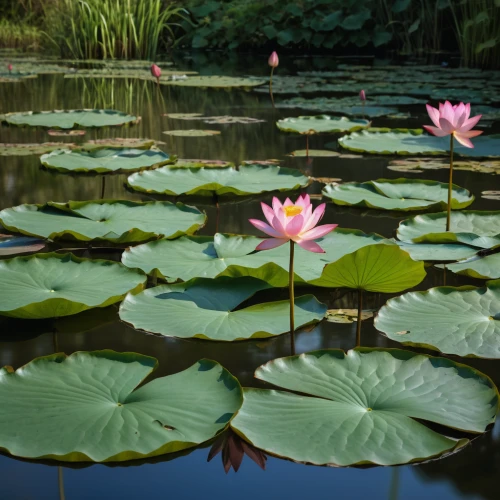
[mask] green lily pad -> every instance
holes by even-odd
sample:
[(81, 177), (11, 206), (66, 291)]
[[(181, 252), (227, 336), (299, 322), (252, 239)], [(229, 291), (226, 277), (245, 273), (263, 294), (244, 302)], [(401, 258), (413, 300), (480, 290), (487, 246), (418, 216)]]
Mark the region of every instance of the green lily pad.
[(319, 115), (317, 116), (308, 116), (290, 117), (276, 122), (277, 127), (282, 131), (308, 135), (312, 134), (329, 133), (350, 132), (366, 128), (370, 126), (370, 121), (359, 119), (353, 120), (343, 117), (338, 118), (325, 115)]
[(95, 148), (89, 151), (83, 149), (67, 150), (57, 150), (41, 156), (40, 161), (45, 167), (62, 172), (124, 173), (138, 171), (149, 168), (156, 168), (175, 161), (175, 156), (173, 157), (157, 149), (145, 150), (139, 149), (117, 148)]
[(49, 129), (48, 132), (47, 130), (48, 135), (58, 137), (65, 137), (82, 136), (86, 134), (86, 132), (87, 131), (78, 129), (72, 130), (70, 130)]
[(355, 289), (373, 292), (394, 293), (416, 286), (423, 280), (426, 274), (423, 262), (414, 262), (408, 254), (395, 245), (380, 245), (376, 244), (363, 247), (356, 251), (348, 254), (336, 261), (326, 265), (320, 278), (309, 281), (313, 285), (336, 288), (338, 287)]
[(175, 163), (171, 166), (174, 168), (215, 168), (230, 167), (234, 167), (234, 164), (232, 162), (221, 160), (197, 159), (177, 159)]
[(157, 359), (134, 353), (121, 353), (106, 350), (90, 352), (77, 352), (69, 356), (59, 353), (35, 359), (16, 371), (8, 366), (0, 370), (0, 397), (4, 403), (0, 411), (0, 448), (15, 456), (33, 459), (49, 459), (76, 462), (104, 462), (123, 461), (160, 455), (190, 448), (210, 439), (222, 431), (241, 404), (241, 389), (237, 380), (218, 363), (204, 358), (182, 372), (156, 379), (138, 387), (157, 367)]
[(242, 166), (238, 170), (234, 168), (174, 168), (164, 167), (150, 171), (139, 172), (128, 177), (127, 184), (132, 189), (141, 192), (164, 194), (173, 196), (182, 195), (193, 195), (210, 196), (214, 194), (219, 195), (235, 195), (240, 196), (265, 192), (294, 190), (308, 185), (310, 179), (297, 170), (275, 166), (250, 165)]
[(35, 319), (68, 316), (96, 307), (106, 307), (122, 300), (128, 292), (137, 293), (144, 288), (147, 276), (136, 270), (132, 270), (116, 262), (101, 260), (80, 259), (70, 254), (47, 253), (0, 261), (0, 314), (18, 318)]
[[(285, 287), (288, 283), (289, 247), (285, 245), (270, 250), (257, 252), (254, 250), (263, 239), (252, 236), (229, 235), (217, 233), (214, 237), (202, 236), (183, 237), (173, 240), (159, 240), (126, 249), (122, 256), (122, 263), (128, 267), (141, 269), (148, 274), (154, 272), (168, 281), (188, 281), (197, 277), (207, 278), (249, 276), (265, 281), (274, 287)], [(357, 230), (339, 228), (316, 241), (325, 250), (324, 254), (311, 253), (296, 245), (295, 250), (295, 282), (306, 282), (320, 277), (325, 265), (365, 246), (381, 243), (392, 245), (391, 241), (375, 234), (366, 234)]]
[[(77, 72), (65, 74), (65, 78), (113, 78), (111, 79), (121, 78), (145, 80), (157, 82), (157, 79), (150, 74), (150, 67), (151, 66), (142, 68), (128, 68), (108, 67), (88, 69), (79, 69)], [(160, 84), (163, 84), (179, 77), (198, 75), (197, 71), (170, 70), (162, 69), (161, 71)]]
[(188, 87), (211, 88), (250, 88), (259, 86), (265, 84), (266, 80), (258, 79), (237, 77), (225, 76), (194, 76), (181, 80), (173, 80), (162, 82), (167, 85)]
[(192, 120), (200, 120), (208, 124), (245, 124), (262, 123), (266, 120), (243, 116), (231, 116), (227, 115), (217, 116), (204, 116), (198, 113), (172, 113), (164, 115), (167, 117), (172, 119)]
[(442, 262), (455, 261), (473, 256), (477, 253), (477, 248), (462, 244), (456, 243), (417, 243), (419, 244), (399, 241), (394, 241), (401, 249), (409, 253), (412, 259), (418, 261), (431, 261)]
[(287, 156), (300, 157), (338, 157), (342, 154), (335, 151), (325, 150), (320, 150), (310, 149), (308, 150), (297, 150), (292, 152)]
[(404, 344), (434, 349), (449, 354), (495, 359), (500, 359), (500, 280), (487, 282), (486, 287), (480, 288), (466, 286), (457, 288), (449, 287), (437, 287), (427, 291), (411, 292), (389, 300), (380, 310), (375, 320), (375, 327), (393, 340)]
[(434, 100), (447, 100), (468, 102), (474, 104), (480, 104), (492, 102), (498, 102), (497, 90), (484, 88), (480, 89), (458, 88), (453, 88), (448, 87), (444, 88), (436, 88), (431, 91), (430, 98)]
[[(388, 129), (388, 131), (366, 131), (354, 132), (346, 136), (339, 138), (339, 144), (347, 150), (362, 153), (390, 155), (416, 155), (420, 154), (431, 155), (444, 155), (449, 154), (449, 137), (438, 137), (425, 134), (419, 129)], [(455, 142), (454, 150), (457, 155), (475, 157), (500, 157), (500, 135), (474, 137), (474, 149), (467, 148)]]
[[(335, 185), (326, 185), (322, 191), (323, 195), (331, 199), (335, 204), (360, 207), (365, 207), (386, 210), (410, 211), (415, 210), (442, 210), (447, 208), (448, 184), (427, 180), (415, 180), (402, 178), (393, 180), (382, 179), (360, 183), (355, 182)], [(468, 206), (474, 201), (474, 197), (469, 191), (453, 184), (451, 206), (454, 211)]]
[(45, 247), (45, 242), (37, 238), (27, 237), (21, 236), (23, 237), (0, 234), (0, 257), (40, 251)]
[[(269, 284), (251, 277), (233, 278), (224, 277), (215, 279), (197, 279), (187, 284), (162, 285), (149, 289), (138, 295), (128, 294), (120, 308), (120, 318), (124, 321), (132, 324), (134, 328), (156, 333), (166, 336), (184, 338), (200, 338), (219, 341), (234, 341), (255, 338), (265, 338), (289, 332), (289, 300), (262, 303), (235, 310), (241, 304), (260, 290), (269, 288)], [(295, 299), (295, 320), (297, 328), (320, 321), (325, 317), (326, 305), (320, 303), (310, 294)]]
[[(482, 251), (478, 252), (475, 256), (468, 256), (464, 262), (459, 262), (455, 264), (450, 264), (446, 265), (446, 269), (458, 274), (480, 279), (500, 279), (500, 247), (497, 247), (495, 253), (491, 253)], [(443, 266), (435, 266), (439, 268)]]
[(357, 348), (346, 353), (336, 349), (309, 352), (298, 356), (276, 359), (257, 369), (256, 378), (293, 392), (278, 390), (245, 389), (243, 405), (231, 422), (232, 429), (255, 446), (271, 454), (298, 462), (326, 465), (342, 466), (368, 464), (393, 465), (414, 462), (443, 455), (467, 444), (467, 439), (455, 440), (444, 436), (430, 429), (415, 419), (432, 422), (469, 432), (480, 433), (495, 420), (498, 402), (498, 393), (492, 381), (486, 376), (474, 369), (447, 359), (427, 356), (403, 350)]
[[(449, 160), (436, 158), (410, 158), (402, 160), (400, 159), (390, 161), (389, 164), (388, 169), (395, 171), (403, 172), (420, 173), (426, 170), (449, 169)], [(453, 169), (456, 170), (469, 171), (493, 174), (500, 174), (500, 161), (496, 160), (488, 161), (463, 161), (459, 160), (454, 162)]]
[(5, 121), (11, 125), (54, 128), (71, 129), (77, 127), (94, 127), (117, 126), (127, 124), (134, 124), (138, 122), (139, 118), (119, 111), (98, 109), (83, 109), (79, 110), (64, 110), (34, 112), (8, 113), (5, 116)]
[(191, 120), (196, 119), (200, 119), (204, 116), (200, 113), (167, 113), (163, 115), (161, 115), (171, 119)]
[(191, 129), (180, 129), (176, 130), (163, 131), (162, 133), (170, 136), (181, 137), (201, 137), (221, 135), (221, 131), (215, 130)]
[(401, 222), (397, 231), (398, 240), (416, 243), (461, 243), (482, 248), (490, 248), (500, 244), (500, 211), (461, 211), (451, 213), (450, 224), (450, 231), (446, 233), (446, 212), (414, 216)]
[(205, 224), (206, 216), (195, 208), (179, 203), (173, 204), (169, 202), (148, 202), (144, 203), (120, 200), (99, 200), (91, 201), (60, 203), (52, 202), (42, 205), (23, 205), (2, 210), (0, 214), (0, 222), (9, 230), (31, 236), (52, 239), (66, 239), (84, 241), (106, 241), (119, 244), (145, 241), (159, 237), (174, 238), (186, 234), (192, 234)]
[(16, 71), (9, 72), (1, 71), (0, 74), (0, 83), (13, 83), (22, 81), (28, 79), (32, 79), (37, 78), (37, 75), (35, 74), (28, 73)]

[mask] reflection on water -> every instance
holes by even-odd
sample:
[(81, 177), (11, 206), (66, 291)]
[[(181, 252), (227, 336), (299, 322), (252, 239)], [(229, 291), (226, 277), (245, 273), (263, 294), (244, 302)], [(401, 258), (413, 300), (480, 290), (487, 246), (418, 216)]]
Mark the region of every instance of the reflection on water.
[[(230, 498), (325, 498), (421, 499), (496, 498), (500, 450), (499, 424), (496, 428), (477, 439), (462, 452), (443, 460), (420, 465), (394, 468), (338, 469), (306, 466), (270, 457), (264, 473), (246, 457), (238, 473), (225, 475), (218, 458), (207, 463), (208, 446), (177, 456), (164, 456), (148, 462), (114, 466), (95, 465), (78, 468), (58, 467), (54, 464), (31, 463), (0, 455), (0, 499), (58, 499), (60, 478), (64, 477), (64, 490), (67, 499), (169, 497), (180, 499), (205, 497)], [(279, 132), (273, 121), (284, 116), (299, 115), (293, 110), (273, 110), (266, 94), (246, 92), (157, 87), (153, 82), (128, 80), (68, 79), (50, 75), (14, 84), (0, 84), (0, 113), (12, 111), (89, 108), (112, 108), (142, 116), (141, 122), (136, 126), (87, 131), (86, 136), (57, 138), (65, 142), (76, 142), (109, 137), (140, 137), (164, 141), (160, 149), (183, 158), (221, 159), (239, 163), (244, 160), (281, 158), (284, 166), (300, 169), (315, 177), (339, 177), (345, 181), (400, 177), (398, 173), (387, 169), (388, 160), (383, 158), (289, 158), (285, 154), (305, 147), (304, 138)], [(252, 374), (260, 364), (289, 353), (289, 339), (286, 335), (272, 339), (229, 343), (167, 338), (139, 332), (119, 321), (116, 305), (102, 310), (89, 311), (74, 317), (33, 322), (0, 318), (0, 365), (21, 366), (36, 357), (59, 350), (69, 353), (80, 350), (109, 349), (138, 352), (158, 358), (160, 366), (153, 376), (163, 376), (183, 370), (201, 358), (211, 358), (225, 366), (246, 386), (263, 386)], [(100, 198), (102, 186), (99, 176), (72, 176), (40, 170), (37, 156), (0, 157), (0, 209), (20, 204)], [(324, 222), (392, 237), (401, 217), (373, 211), (342, 208), (328, 204)], [(356, 324), (323, 323), (296, 334), (296, 352), (330, 347), (348, 349), (354, 345)], [(255, 200), (242, 200), (238, 203), (220, 203), (219, 232), (258, 234), (246, 219), (261, 217), (261, 208)], [(456, 171), (454, 181), (471, 190), (477, 197), (472, 209), (498, 209), (494, 201), (481, 199), (478, 195), (489, 187), (494, 177), (474, 172)], [(229, 115), (262, 118), (265, 123), (220, 125), (169, 119), (162, 114), (183, 112), (201, 113), (206, 116)], [(45, 142), (54, 140), (42, 129), (0, 127), (0, 142)], [(357, 303), (355, 293), (314, 289), (314, 294), (331, 308), (353, 308)], [(124, 190), (126, 175), (111, 175), (106, 178), (105, 197), (146, 200), (150, 198)], [(219, 136), (195, 138), (169, 137), (161, 132), (178, 128), (211, 128), (223, 131)], [(370, 320), (363, 324), (362, 341), (366, 346), (401, 347), (375, 331)], [(209, 219), (201, 234), (215, 234), (216, 210), (210, 199), (188, 201), (206, 211)], [(468, 359), (467, 363), (483, 371), (500, 385), (500, 370), (496, 361)], [(429, 274), (418, 290), (443, 284), (443, 271), (429, 267)], [(387, 299), (388, 295), (366, 294), (366, 308), (379, 308)], [(447, 285), (483, 283), (447, 272)], [(202, 69), (205, 73), (216, 72), (217, 68), (206, 61), (191, 61), (192, 69)], [(309, 148), (320, 149), (333, 138), (312, 136)], [(446, 181), (445, 169), (425, 172), (425, 178)], [(93, 251), (93, 256), (120, 260), (119, 251)], [(411, 107), (422, 117), (412, 121), (409, 127), (425, 123), (425, 109)], [(308, 193), (319, 193), (322, 185), (315, 183), (308, 188)], [(253, 62), (249, 61), (246, 68), (240, 60), (242, 74), (250, 72)], [(287, 297), (284, 290), (272, 296), (276, 300)], [(263, 201), (270, 202), (272, 196), (263, 196)], [(382, 120), (375, 125), (389, 125)], [(403, 125), (393, 121), (390, 126)]]

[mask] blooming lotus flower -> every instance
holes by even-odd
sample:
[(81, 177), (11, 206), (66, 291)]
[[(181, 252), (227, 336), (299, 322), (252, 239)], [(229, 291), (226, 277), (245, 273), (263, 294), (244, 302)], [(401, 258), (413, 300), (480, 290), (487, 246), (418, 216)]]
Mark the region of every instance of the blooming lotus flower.
[(160, 67), (155, 64), (152, 64), (151, 67), (151, 72), (152, 76), (158, 79), (159, 79), (161, 75), (161, 71)]
[(270, 67), (274, 68), (278, 67), (279, 63), (279, 59), (276, 51), (273, 51), (268, 60), (268, 63)]
[(471, 130), (478, 122), (482, 115), (477, 115), (471, 118), (469, 117), (471, 110), (470, 103), (453, 105), (448, 100), (443, 104), (439, 102), (439, 109), (434, 108), (430, 105), (426, 105), (428, 113), (435, 126), (423, 126), (427, 131), (436, 136), (441, 137), (452, 135), (456, 138), (459, 143), (466, 147), (470, 148), (474, 147), (470, 139), (483, 133), (483, 131), (477, 130)]
[(359, 97), (362, 102), (366, 101), (366, 95), (364, 90), (361, 90), (359, 93)]
[(261, 203), (263, 212), (269, 224), (257, 219), (248, 220), (257, 228), (272, 237), (270, 239), (266, 239), (257, 246), (256, 250), (266, 250), (280, 246), (291, 240), (306, 250), (317, 253), (326, 253), (314, 240), (323, 237), (335, 228), (338, 224), (329, 224), (317, 226), (325, 211), (325, 203), (320, 204), (314, 211), (308, 195), (300, 195), (295, 204), (288, 197), (282, 205), (277, 197), (273, 197), (272, 208), (265, 203)]

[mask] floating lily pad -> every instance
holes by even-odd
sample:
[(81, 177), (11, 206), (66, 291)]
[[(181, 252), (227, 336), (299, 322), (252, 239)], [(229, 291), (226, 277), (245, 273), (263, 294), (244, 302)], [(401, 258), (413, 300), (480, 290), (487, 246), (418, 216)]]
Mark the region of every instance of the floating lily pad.
[[(389, 162), (388, 169), (401, 172), (420, 173), (426, 170), (449, 169), (449, 160), (434, 158), (410, 158), (402, 160), (393, 160)], [(500, 174), (500, 161), (469, 161), (454, 160), (453, 170), (469, 171), (493, 174)]]
[(45, 242), (37, 238), (6, 235), (0, 234), (0, 257), (3, 256), (15, 255), (19, 254), (35, 252), (42, 250), (45, 246)]
[(319, 150), (311, 149), (309, 150), (296, 150), (289, 154), (289, 156), (298, 157), (338, 157), (342, 154), (335, 151), (325, 150)]
[[(141, 269), (148, 274), (154, 271), (168, 281), (188, 281), (196, 277), (213, 278), (224, 276), (250, 276), (263, 280), (273, 286), (282, 287), (288, 285), (289, 247), (285, 245), (266, 251), (256, 252), (255, 248), (263, 239), (252, 236), (229, 235), (217, 233), (214, 237), (202, 236), (183, 237), (173, 240), (160, 240), (129, 248), (122, 254), (122, 263), (129, 267)], [(339, 228), (316, 241), (325, 250), (325, 254), (311, 253), (296, 245), (295, 254), (295, 282), (306, 282), (320, 277), (325, 265), (365, 246), (381, 243), (392, 245), (391, 241), (374, 234), (366, 234), (357, 230)]]
[(10, 72), (0, 71), (0, 82), (5, 83), (13, 83), (22, 81), (28, 79), (32, 79), (37, 78), (38, 75), (24, 72), (14, 71)]
[[(357, 322), (358, 310), (356, 309), (328, 309), (326, 315), (326, 320), (329, 322), (344, 324), (352, 324), (353, 322)], [(374, 315), (374, 310), (363, 310), (361, 314), (361, 320), (363, 321), (372, 318)]]
[(408, 242), (419, 243), (461, 243), (482, 248), (490, 248), (500, 244), (500, 211), (463, 211), (451, 213), (450, 224), (450, 231), (446, 233), (446, 212), (414, 216), (401, 222), (397, 231), (397, 236), (399, 240)]
[(210, 88), (250, 88), (262, 85), (267, 82), (265, 80), (259, 79), (225, 76), (194, 76), (181, 80), (172, 80), (163, 83), (167, 85), (191, 87)]
[(131, 175), (127, 182), (128, 186), (137, 191), (170, 195), (174, 196), (181, 195), (193, 195), (210, 196), (214, 194), (221, 195), (236, 195), (240, 196), (265, 192), (294, 190), (308, 185), (310, 179), (297, 170), (275, 166), (249, 165), (241, 166), (238, 171), (234, 168), (220, 168), (216, 169), (206, 168), (175, 168), (163, 167), (155, 170), (141, 172)]
[(83, 149), (67, 150), (57, 150), (50, 153), (42, 155), (40, 159), (42, 164), (49, 169), (54, 169), (61, 172), (72, 172), (119, 173), (139, 171), (148, 168), (156, 168), (175, 161), (175, 156), (173, 157), (157, 149), (148, 150), (121, 148), (95, 148), (89, 151)]
[(234, 167), (234, 164), (232, 162), (221, 160), (197, 159), (177, 159), (175, 163), (171, 166), (174, 168), (213, 168)]
[(353, 120), (343, 117), (338, 118), (325, 115), (319, 115), (317, 116), (310, 116), (290, 117), (276, 122), (277, 127), (282, 131), (308, 135), (312, 134), (329, 133), (350, 132), (366, 128), (370, 126), (370, 121), (359, 119)]
[(456, 355), (500, 359), (500, 281), (489, 281), (486, 287), (478, 288), (467, 286), (458, 288), (448, 287), (438, 287), (422, 292), (411, 292), (389, 300), (380, 310), (375, 321), (375, 327), (393, 340), (408, 345), (436, 349), (444, 353)]
[(137, 293), (144, 288), (147, 276), (136, 270), (132, 270), (116, 262), (101, 260), (80, 259), (70, 254), (62, 254), (48, 253), (0, 261), (0, 314), (17, 318), (34, 319), (68, 316), (96, 307), (106, 307), (123, 299), (127, 292)]
[[(109, 67), (86, 69), (80, 69), (75, 72), (65, 74), (65, 78), (121, 78), (145, 80), (157, 82), (157, 79), (150, 74), (150, 67), (138, 68), (113, 67)], [(181, 78), (199, 74), (195, 71), (171, 70), (161, 69), (160, 85), (180, 77)]]
[(481, 198), (485, 199), (496, 200), (500, 200), (500, 191), (496, 190), (486, 190), (488, 191), (483, 191), (481, 194)]
[(198, 113), (172, 113), (163, 115), (171, 119), (192, 120), (200, 120), (208, 124), (244, 124), (261, 123), (266, 121), (264, 120), (250, 117), (242, 116), (231, 116), (227, 115), (219, 116), (204, 116)]
[(77, 127), (94, 127), (117, 126), (127, 124), (134, 124), (138, 122), (139, 118), (119, 111), (98, 109), (83, 109), (79, 110), (62, 110), (34, 112), (7, 113), (4, 120), (11, 125), (69, 129)]
[[(353, 182), (339, 185), (326, 185), (323, 189), (323, 194), (338, 205), (342, 205), (389, 210), (409, 211), (416, 210), (442, 210), (447, 208), (448, 184), (427, 180), (401, 179), (382, 179), (360, 183)], [(452, 200), (451, 205), (453, 210), (463, 209), (471, 204), (474, 200), (474, 196), (467, 190), (454, 185), (452, 191)]]
[(124, 461), (175, 452), (195, 446), (210, 439), (222, 431), (241, 404), (241, 389), (237, 380), (217, 362), (203, 359), (184, 371), (141, 384), (158, 365), (157, 359), (134, 353), (121, 353), (105, 350), (90, 352), (77, 352), (71, 355), (54, 354), (36, 359), (14, 372), (9, 366), (0, 370), (0, 397), (4, 403), (0, 411), (0, 448), (17, 457), (36, 459), (40, 458), (76, 462), (101, 462)]
[(499, 100), (497, 90), (484, 88), (480, 89), (458, 88), (453, 88), (448, 87), (444, 88), (436, 88), (431, 91), (430, 95), (431, 99), (438, 100), (447, 100), (468, 102), (474, 104), (480, 104), (494, 102), (498, 102)]
[(47, 131), (48, 135), (53, 136), (59, 137), (76, 136), (82, 136), (86, 134), (86, 130), (63, 130), (51, 129)]
[(255, 446), (271, 454), (298, 462), (340, 466), (368, 464), (391, 465), (414, 462), (442, 455), (465, 445), (469, 440), (448, 438), (430, 429), (415, 419), (432, 422), (469, 432), (480, 433), (495, 420), (498, 402), (498, 392), (490, 379), (473, 368), (442, 358), (432, 357), (396, 349), (387, 350), (379, 349), (357, 348), (346, 353), (336, 349), (317, 351), (271, 361), (256, 370), (257, 378), (293, 392), (278, 390), (244, 389), (244, 403), (230, 424), (233, 430)]
[(220, 131), (216, 130), (189, 129), (188, 129), (181, 129), (177, 130), (172, 130), (161, 132), (164, 134), (172, 136), (181, 137), (200, 137), (220, 135), (221, 133)]
[(446, 269), (458, 274), (481, 279), (496, 279), (500, 278), (500, 246), (495, 249), (482, 251), (473, 256), (468, 256), (463, 262), (459, 262), (455, 264), (450, 264), (446, 265)]
[(418, 243), (418, 244), (399, 241), (395, 241), (403, 251), (408, 252), (413, 260), (420, 261), (453, 262), (461, 259), (470, 257), (476, 254), (477, 248), (462, 244), (456, 243)]
[[(198, 279), (186, 284), (163, 285), (151, 288), (138, 295), (128, 294), (120, 308), (120, 318), (136, 328), (166, 336), (185, 338), (200, 338), (219, 341), (233, 341), (254, 338), (265, 338), (289, 332), (289, 300), (262, 303), (239, 309), (236, 308), (258, 291), (269, 287), (268, 283), (249, 277), (235, 278), (223, 277), (216, 279)], [(320, 321), (325, 316), (326, 306), (320, 303), (310, 294), (295, 299), (295, 320), (297, 328)]]
[(203, 117), (204, 116), (200, 113), (166, 113), (161, 116), (164, 116), (171, 119), (175, 119), (188, 120), (199, 119)]
[(174, 204), (167, 202), (138, 202), (114, 200), (89, 201), (61, 203), (51, 202), (44, 205), (23, 205), (2, 210), (0, 214), (0, 222), (9, 230), (28, 235), (51, 239), (66, 239), (84, 241), (106, 241), (120, 244), (145, 241), (159, 237), (174, 238), (186, 234), (191, 234), (200, 228), (205, 222), (206, 216), (195, 208), (180, 203)]

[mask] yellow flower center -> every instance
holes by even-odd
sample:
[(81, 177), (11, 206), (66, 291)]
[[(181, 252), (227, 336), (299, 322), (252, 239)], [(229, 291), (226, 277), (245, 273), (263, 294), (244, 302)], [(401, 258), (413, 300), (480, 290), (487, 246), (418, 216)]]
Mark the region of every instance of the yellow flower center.
[(303, 208), (299, 206), (294, 205), (290, 205), (290, 206), (283, 207), (283, 209), (285, 213), (286, 216), (294, 216), (298, 215), (302, 212)]

